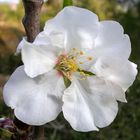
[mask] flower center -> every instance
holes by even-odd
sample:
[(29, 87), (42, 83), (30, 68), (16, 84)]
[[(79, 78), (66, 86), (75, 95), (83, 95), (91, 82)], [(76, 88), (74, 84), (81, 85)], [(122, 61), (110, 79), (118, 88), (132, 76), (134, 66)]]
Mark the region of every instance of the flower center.
[[(90, 61), (94, 59), (93, 58), (89, 56), (87, 56), (83, 53), (85, 52), (80, 51), (76, 48), (73, 48), (69, 53), (65, 54), (61, 54), (58, 58), (55, 68), (55, 69), (59, 71), (62, 76), (65, 77), (70, 80), (72, 79), (72, 73), (77, 72), (79, 73), (81, 78), (79, 79), (86, 79), (87, 76), (93, 76), (94, 74), (92, 72), (86, 71), (80, 68), (81, 65)], [(81, 58), (83, 58), (85, 59), (81, 61)]]
[(72, 55), (65, 55), (63, 54), (59, 56), (58, 61), (55, 67), (56, 69), (69, 79), (71, 79), (71, 75), (72, 73), (77, 71), (78, 67), (77, 63), (76, 62), (76, 58)]

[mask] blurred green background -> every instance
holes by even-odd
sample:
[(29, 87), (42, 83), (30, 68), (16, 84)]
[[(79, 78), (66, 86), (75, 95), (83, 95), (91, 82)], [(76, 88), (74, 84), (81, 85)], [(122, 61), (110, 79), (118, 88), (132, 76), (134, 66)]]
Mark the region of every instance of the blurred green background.
[[(136, 80), (131, 88), (127, 92), (127, 98), (128, 102), (127, 104), (119, 103), (119, 111), (117, 116), (115, 120), (111, 125), (106, 128), (102, 129), (98, 132), (81, 133), (74, 131), (64, 119), (61, 114), (56, 121), (51, 122), (45, 126), (46, 132), (45, 130), (46, 139), (49, 140), (140, 140), (140, 74), (138, 74)], [(0, 117), (6, 116), (11, 117), (12, 115), (11, 110), (3, 103), (2, 94), (2, 88), (4, 84), (7, 80), (9, 76), (15, 69), (17, 67), (22, 64), (19, 56), (14, 55), (15, 50), (19, 42), (25, 34), (24, 29), (21, 22), (24, 15), (24, 9), (22, 3), (17, 5), (13, 4), (6, 5), (8, 4), (0, 4), (0, 94)], [(140, 0), (74, 0), (74, 5), (86, 8), (91, 10), (99, 16), (100, 20), (110, 19), (115, 20), (119, 22), (123, 25), (125, 31), (130, 37), (132, 44), (132, 52), (130, 60), (138, 64), (138, 70), (140, 67)], [(41, 29), (43, 28), (45, 21), (55, 16), (58, 11), (62, 8), (62, 0), (50, 0), (42, 6), (41, 20)]]

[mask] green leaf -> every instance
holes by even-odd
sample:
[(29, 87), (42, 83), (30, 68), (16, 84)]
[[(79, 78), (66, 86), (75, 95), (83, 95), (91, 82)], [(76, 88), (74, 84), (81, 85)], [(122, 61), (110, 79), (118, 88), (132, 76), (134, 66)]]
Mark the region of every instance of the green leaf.
[(63, 0), (63, 8), (67, 6), (72, 6), (73, 5), (73, 1), (71, 0)]
[(67, 89), (71, 84), (71, 81), (65, 76), (63, 76), (64, 83)]
[(0, 128), (0, 136), (4, 137), (5, 138), (12, 138), (10, 137), (14, 134), (13, 133), (9, 131), (2, 128)]
[(94, 76), (95, 74), (89, 71), (81, 70), (83, 69), (78, 69), (79, 72), (84, 72), (82, 73), (86, 74), (90, 76)]

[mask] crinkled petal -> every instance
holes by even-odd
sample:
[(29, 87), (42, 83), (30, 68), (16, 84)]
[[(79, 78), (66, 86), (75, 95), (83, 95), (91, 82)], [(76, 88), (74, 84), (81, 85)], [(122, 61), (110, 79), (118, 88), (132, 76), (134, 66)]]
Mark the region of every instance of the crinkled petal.
[(79, 83), (77, 84), (76, 82), (72, 82), (71, 86), (69, 88), (64, 91), (63, 100), (64, 103), (62, 108), (64, 116), (68, 122), (69, 122), (73, 129), (77, 131), (81, 131), (85, 132), (87, 131), (98, 130), (98, 129), (95, 125), (93, 114), (91, 112), (88, 101), (87, 100), (85, 97), (87, 93), (82, 88), (79, 84)]
[[(56, 48), (58, 47), (59, 48), (64, 49), (65, 37), (63, 33), (59, 32), (55, 31), (57, 32), (53, 31), (55, 32), (51, 32), (49, 35), (50, 40), (52, 45)], [(44, 30), (44, 32), (45, 32), (45, 31)], [(47, 32), (46, 31), (46, 33), (47, 33)]]
[(116, 84), (109, 80), (105, 80), (107, 81), (103, 81), (105, 82), (105, 86), (107, 86), (110, 91), (110, 95), (111, 93), (113, 97), (118, 101), (122, 102), (127, 103), (125, 92), (120, 86)]
[(97, 77), (91, 77), (89, 78), (88, 79), (88, 85), (90, 91), (92, 91), (88, 93), (90, 93), (89, 99), (88, 97), (90, 103), (91, 103), (93, 107), (92, 109), (94, 117), (95, 123), (95, 125), (101, 128), (110, 125), (115, 118), (117, 114), (118, 110), (118, 104), (112, 93), (113, 92), (120, 92), (120, 90), (116, 91), (114, 91), (118, 89), (113, 87), (115, 87), (115, 85), (111, 87), (112, 86), (108, 86), (108, 83), (107, 83), (101, 79), (100, 79)]
[(80, 81), (74, 80), (69, 88), (64, 91), (63, 100), (64, 103), (62, 108), (64, 116), (74, 129), (78, 131), (89, 131), (98, 130), (97, 126), (98, 127), (104, 127), (110, 124), (114, 119), (116, 115), (118, 110), (118, 106), (116, 101), (114, 97), (112, 95), (111, 91), (104, 81), (101, 80), (97, 78), (92, 77), (87, 80), (82, 80)]
[(46, 23), (44, 30), (47, 34), (51, 34), (53, 32), (60, 32), (65, 36), (64, 39), (64, 45), (63, 47), (67, 50), (68, 50), (75, 47), (75, 48), (86, 49), (91, 49), (94, 45), (94, 40), (97, 35), (98, 31), (98, 19), (97, 15), (96, 15), (90, 11), (85, 9), (72, 6), (68, 6), (58, 13), (56, 17)]
[(43, 31), (39, 33), (36, 37), (33, 43), (35, 45), (42, 46), (44, 46), (49, 47), (47, 46), (51, 44), (49, 37), (48, 37), (46, 33), (45, 35), (45, 31), (44, 33)]
[(48, 46), (44, 47), (43, 45), (41, 46), (33, 44), (28, 42), (27, 42), (24, 38), (20, 44), (19, 48), (22, 48), (21, 51), (22, 56), (22, 60), (24, 64), (25, 68), (25, 71), (28, 76), (32, 77), (32, 78), (47, 72), (53, 69), (54, 65), (55, 67), (57, 57), (55, 53), (51, 47), (52, 46)]
[(110, 58), (110, 59), (106, 57), (100, 57), (102, 58), (98, 59), (91, 69), (91, 71), (97, 75), (97, 76), (102, 77), (106, 80), (109, 80), (120, 86), (120, 87), (124, 89), (125, 92), (130, 86), (131, 86), (135, 79), (137, 74), (137, 65), (127, 60), (128, 61), (124, 61), (120, 59), (122, 58)]
[(54, 71), (50, 72), (45, 75), (39, 76), (33, 79), (29, 77), (25, 74), (23, 66), (19, 66), (12, 75), (9, 80), (4, 87), (3, 95), (5, 103), (9, 106), (14, 109), (15, 114), (18, 119), (30, 125), (42, 125), (55, 119), (57, 116), (61, 111), (62, 101), (61, 99), (63, 91), (65, 87), (63, 81), (63, 80), (59, 75), (58, 76), (56, 71)]
[(118, 57), (122, 59), (128, 59), (130, 55), (131, 51), (131, 45), (130, 40), (128, 35), (124, 34), (123, 28), (118, 22), (112, 21), (101, 21), (99, 25), (99, 29), (98, 36), (95, 41), (95, 47), (93, 53), (95, 55), (93, 56), (98, 58), (102, 56), (111, 56)]
[[(56, 54), (60, 52), (58, 51), (61, 51), (64, 45), (64, 35), (61, 33), (56, 32), (52, 32), (52, 33), (48, 35), (45, 31), (41, 31), (43, 32), (39, 33), (33, 43), (35, 45), (41, 46), (44, 50), (45, 52), (45, 48), (47, 52), (48, 50), (48, 48), (56, 53)], [(50, 46), (52, 47), (49, 47)]]

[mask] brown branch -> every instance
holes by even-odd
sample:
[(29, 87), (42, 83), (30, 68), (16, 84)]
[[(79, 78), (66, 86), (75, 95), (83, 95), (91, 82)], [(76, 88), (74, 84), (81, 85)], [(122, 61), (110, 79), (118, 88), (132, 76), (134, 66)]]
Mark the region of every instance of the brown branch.
[(35, 129), (34, 134), (35, 132), (34, 138), (37, 140), (46, 140), (45, 136), (44, 127), (45, 126), (37, 126), (39, 127), (35, 127)]
[(29, 42), (33, 42), (38, 33), (39, 33), (40, 29), (40, 13), (43, 2), (43, 0), (23, 0), (23, 2), (25, 10), (25, 17), (23, 19), (23, 24), (26, 32), (27, 38), (27, 39)]
[[(23, 24), (26, 32), (27, 38), (27, 39), (29, 42), (33, 42), (38, 33), (39, 33), (40, 29), (40, 17), (41, 9), (43, 2), (43, 0), (22, 0), (24, 5), (25, 11), (25, 15), (23, 19)], [(22, 122), (15, 117), (14, 122), (13, 120), (15, 127), (15, 132), (11, 139), (12, 140), (31, 140), (35, 139), (33, 137), (33, 127), (26, 124)], [(38, 132), (43, 138), (44, 130), (42, 126), (40, 129), (39, 127), (39, 132)]]
[(13, 121), (13, 122), (15, 126), (14, 135), (12, 135), (11, 140), (32, 140), (32, 134), (33, 130), (32, 132), (32, 127), (22, 122), (15, 117)]

